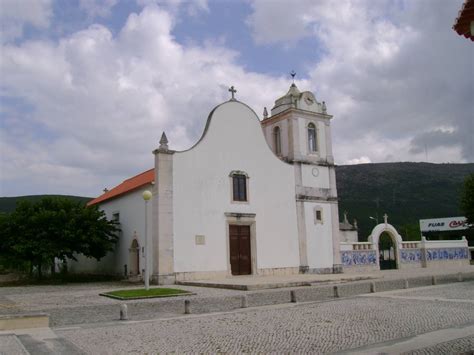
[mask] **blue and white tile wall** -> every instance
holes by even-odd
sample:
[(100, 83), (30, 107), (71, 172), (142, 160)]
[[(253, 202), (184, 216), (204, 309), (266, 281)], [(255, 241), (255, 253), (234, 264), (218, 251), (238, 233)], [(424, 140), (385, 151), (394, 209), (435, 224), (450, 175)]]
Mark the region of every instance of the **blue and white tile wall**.
[(443, 260), (453, 260), (468, 259), (468, 248), (444, 248), (440, 249), (426, 249), (426, 258), (428, 261)]
[(401, 262), (406, 263), (410, 263), (417, 262), (417, 263), (421, 262), (421, 250), (419, 249), (401, 249), (400, 254), (400, 256)]
[(376, 252), (372, 250), (370, 251), (347, 251), (341, 252), (341, 259), (343, 266), (348, 266), (369, 265), (377, 265), (376, 256)]

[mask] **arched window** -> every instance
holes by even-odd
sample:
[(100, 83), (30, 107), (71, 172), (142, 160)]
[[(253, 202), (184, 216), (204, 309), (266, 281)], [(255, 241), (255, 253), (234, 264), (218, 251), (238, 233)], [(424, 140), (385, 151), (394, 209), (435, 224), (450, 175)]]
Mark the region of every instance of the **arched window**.
[(315, 123), (309, 123), (308, 126), (308, 146), (309, 152), (316, 152), (317, 150), (317, 141), (316, 128), (314, 124)]
[(277, 155), (281, 155), (281, 142), (280, 127), (276, 126), (273, 130), (273, 137), (275, 153)]

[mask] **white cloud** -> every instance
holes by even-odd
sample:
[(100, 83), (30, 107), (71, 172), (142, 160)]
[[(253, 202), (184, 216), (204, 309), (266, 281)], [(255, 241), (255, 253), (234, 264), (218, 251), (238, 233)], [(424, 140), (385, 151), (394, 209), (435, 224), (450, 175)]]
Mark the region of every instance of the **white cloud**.
[[(474, 47), (458, 36), (451, 28), (462, 2), (430, 1), (324, 1), (300, 0), (293, 2), (290, 9), (285, 1), (256, 0), (253, 4), (254, 13), (249, 17), (248, 21), (256, 42), (261, 43), (287, 46), (310, 36), (317, 41), (322, 58), (318, 63), (308, 63), (310, 88), (315, 91), (318, 99), (326, 101), (330, 113), (334, 115), (333, 130), (336, 162), (344, 162), (358, 159), (361, 155), (369, 157), (374, 162), (393, 160), (425, 160), (425, 155), (420, 146), (427, 144), (429, 150), (443, 152), (431, 155), (430, 161), (436, 162), (455, 161), (473, 161), (474, 157), (472, 138), (474, 131), (473, 125), (474, 103), (467, 93), (472, 92), (473, 80)], [(450, 127), (449, 132), (440, 130), (435, 127)]]
[(116, 5), (118, 0), (79, 0), (79, 6), (82, 10), (86, 11), (87, 15), (91, 18), (102, 17), (108, 17), (111, 13), (112, 8)]
[[(216, 104), (228, 99), (227, 86), (236, 85), (238, 99), (249, 104), (260, 114), (264, 105), (270, 109), (275, 98), (288, 90), (288, 80), (246, 71), (237, 61), (238, 54), (219, 43), (210, 41), (203, 44), (182, 45), (171, 35), (180, 10), (187, 2), (176, 1), (179, 11), (150, 4), (140, 13), (131, 15), (116, 35), (103, 25), (94, 25), (53, 42), (45, 39), (1, 46), (2, 59), (0, 63), (2, 106), (2, 129), (0, 133), (1, 195), (37, 193), (60, 193), (98, 195), (103, 187), (109, 187), (153, 165), (152, 150), (157, 147), (162, 130), (166, 130), (172, 149), (184, 149), (193, 144), (201, 134), (207, 115)], [(473, 134), (472, 71), (473, 46), (453, 32), (449, 24), (458, 9), (441, 1), (435, 6), (405, 2), (405, 13), (384, 2), (326, 2), (316, 3), (300, 1), (291, 8), (293, 15), (279, 18), (265, 17), (265, 6), (287, 6), (287, 2), (257, 2), (249, 22), (258, 17), (260, 26), (267, 26), (262, 33), (254, 24), (255, 37), (262, 43), (281, 43), (293, 45), (303, 36), (314, 36), (321, 43), (324, 53), (319, 63), (309, 63), (309, 76), (297, 82), (300, 89), (315, 91), (317, 98), (326, 101), (329, 113), (333, 115), (333, 143), (337, 162), (423, 161), (444, 162), (472, 161), (474, 155), (472, 139)], [(21, 20), (36, 26), (49, 26), (49, 14), (41, 20)], [(206, 11), (207, 1), (202, 3), (199, 11)], [(306, 26), (293, 23), (296, 19)]]
[(272, 1), (263, 0), (261, 1), (253, 1), (251, 4), (253, 11), (247, 20), (247, 23), (252, 30), (254, 39), (258, 44), (269, 44), (279, 42), (285, 42), (290, 43), (298, 40), (310, 34), (309, 27), (311, 20), (307, 17), (306, 9), (314, 7), (314, 2), (311, 0), (294, 1), (290, 3), (282, 0)]
[[(22, 100), (32, 111), (27, 115), (16, 114), (15, 105), (9, 104), (9, 108), (4, 114), (9, 123), (2, 137), (2, 151), (9, 153), (2, 156), (2, 195), (24, 194), (33, 192), (96, 195), (106, 186), (111, 187), (127, 177), (153, 166), (152, 150), (157, 147), (162, 130), (166, 131), (172, 149), (183, 149), (193, 145), (202, 132), (208, 114), (214, 106), (228, 99), (227, 87), (234, 84), (238, 90), (238, 98), (254, 107), (263, 108), (263, 102), (271, 103), (276, 92), (281, 93), (287, 89), (287, 81), (246, 72), (234, 62), (237, 54), (225, 48), (208, 43), (203, 46), (185, 47), (176, 42), (171, 34), (174, 20), (170, 14), (153, 5), (147, 7), (139, 14), (132, 14), (115, 37), (105, 26), (95, 25), (64, 38), (56, 43), (48, 41), (32, 41), (16, 45), (6, 45), (2, 47), (3, 58), (0, 67), (3, 79), (3, 96)], [(30, 177), (30, 182), (23, 181), (25, 176)]]
[(23, 35), (23, 30), (25, 25), (30, 25), (39, 28), (45, 28), (49, 27), (52, 15), (51, 0), (2, 0), (0, 3), (0, 17), (1, 29), (0, 38), (3, 43), (20, 37)]
[(355, 158), (347, 161), (347, 162), (344, 163), (348, 165), (362, 164), (366, 164), (371, 163), (371, 161), (369, 157), (365, 156), (361, 156), (360, 158)]
[(189, 16), (195, 17), (201, 14), (202, 12), (209, 13), (209, 9), (208, 0), (195, 0), (191, 1), (185, 0), (136, 0), (137, 5), (145, 7), (151, 5), (157, 5), (171, 13), (176, 14), (180, 11), (184, 11)]

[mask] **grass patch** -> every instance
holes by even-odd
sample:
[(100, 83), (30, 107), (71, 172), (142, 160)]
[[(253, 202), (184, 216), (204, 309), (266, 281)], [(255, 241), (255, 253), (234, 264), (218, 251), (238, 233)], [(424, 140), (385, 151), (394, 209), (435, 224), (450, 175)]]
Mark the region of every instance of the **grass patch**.
[(141, 289), (118, 290), (100, 294), (100, 295), (104, 296), (123, 300), (132, 299), (152, 298), (165, 297), (169, 297), (187, 295), (192, 295), (192, 293), (184, 290), (168, 288), (150, 288), (149, 290)]

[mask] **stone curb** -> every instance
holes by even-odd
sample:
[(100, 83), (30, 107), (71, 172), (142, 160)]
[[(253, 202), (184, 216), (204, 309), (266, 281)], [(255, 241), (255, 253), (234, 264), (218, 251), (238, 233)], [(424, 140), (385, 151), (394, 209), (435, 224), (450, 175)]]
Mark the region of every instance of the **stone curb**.
[[(189, 302), (186, 306), (186, 314), (199, 314), (230, 311), (244, 307), (255, 307), (296, 302), (326, 301), (340, 298), (374, 293), (433, 285), (433, 276), (419, 276), (418, 277), (399, 279), (358, 281), (347, 283), (303, 287), (266, 290), (255, 292), (250, 291), (244, 295), (219, 296), (200, 298), (192, 298), (186, 297)], [(76, 324), (118, 321), (120, 317), (120, 304), (110, 304), (109, 305), (81, 306), (49, 310), (51, 326), (63, 326)], [(158, 302), (147, 302), (131, 301), (127, 302), (129, 320), (142, 320), (181, 315), (185, 314), (185, 301), (182, 297), (173, 299), (163, 299)], [(474, 272), (466, 272), (436, 276), (436, 284), (443, 284), (464, 281), (474, 281)]]

